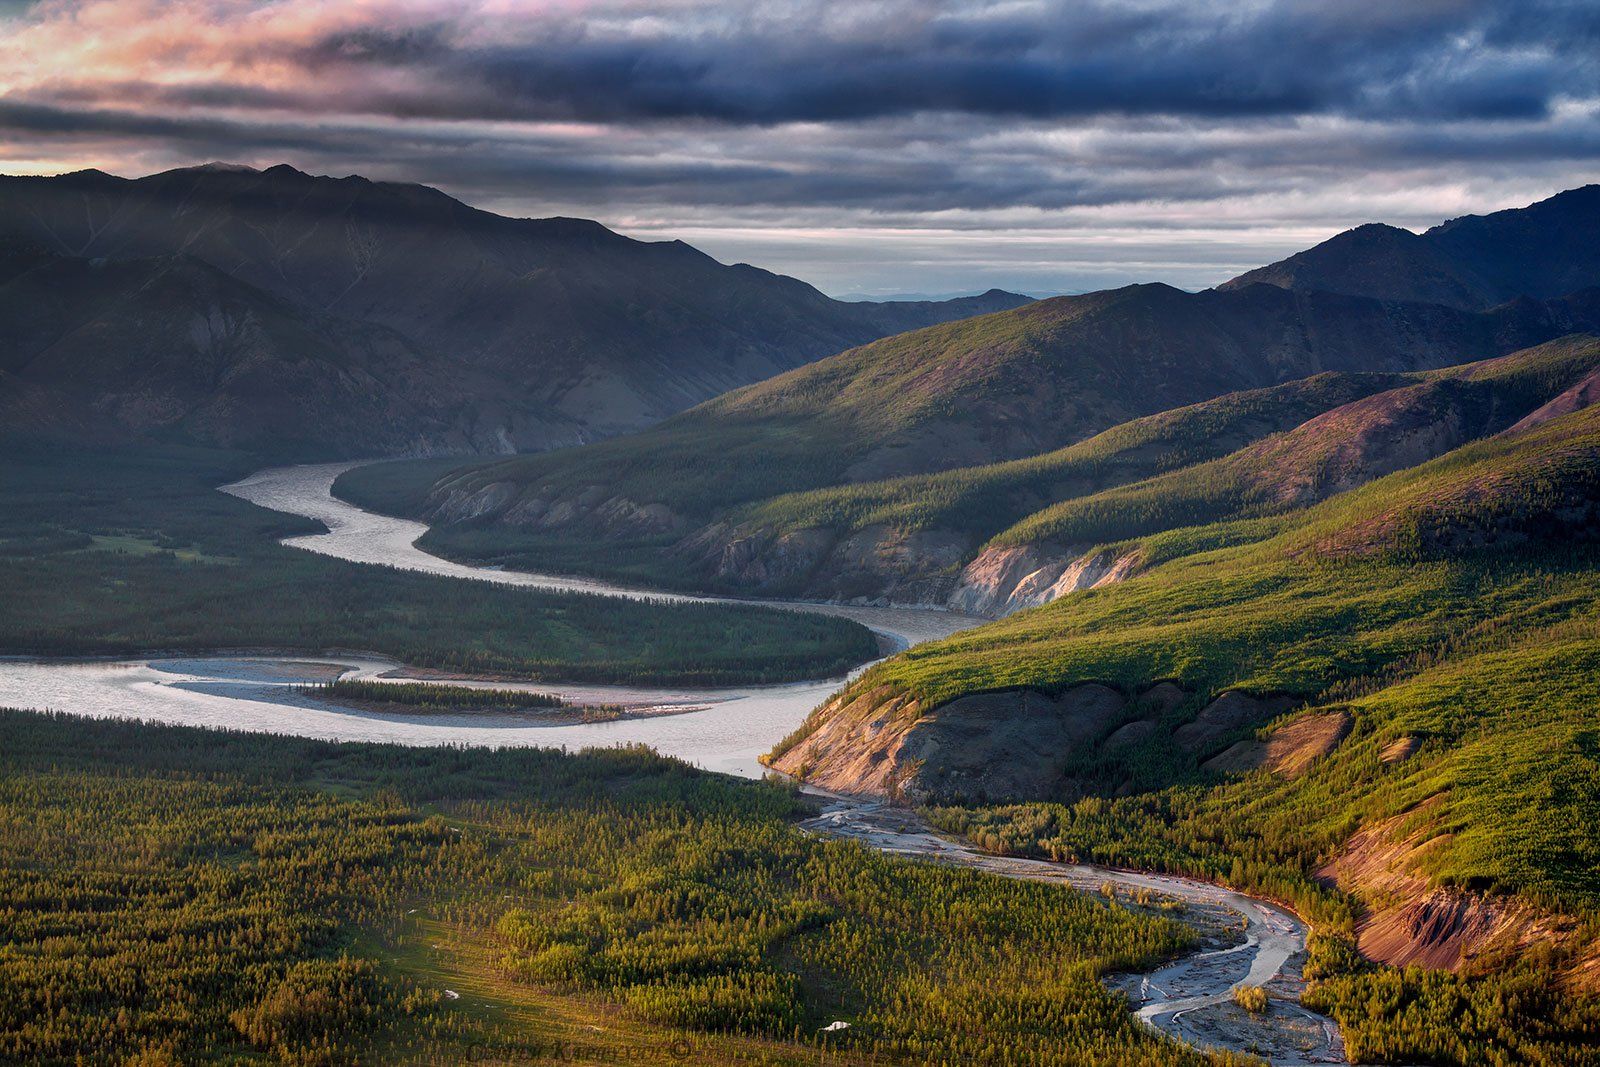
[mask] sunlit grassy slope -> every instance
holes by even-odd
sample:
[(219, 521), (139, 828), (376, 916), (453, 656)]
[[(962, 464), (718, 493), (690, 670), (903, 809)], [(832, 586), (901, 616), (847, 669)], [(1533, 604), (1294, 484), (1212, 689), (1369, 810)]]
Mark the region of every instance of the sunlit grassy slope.
[[(571, 451), (470, 467), (441, 476), (441, 462), (381, 464), (348, 472), (335, 486), (339, 495), (381, 511), (439, 518), (424, 544), (441, 554), (686, 587), (714, 585), (724, 577), (696, 570), (698, 555), (673, 547), (703, 524), (720, 523), (721, 539), (821, 531), (840, 539), (868, 529), (892, 540), (922, 531), (963, 545), (969, 559), (984, 546), (1043, 544), (1081, 551), (1189, 527), (1282, 514), (1503, 429), (1600, 367), (1600, 341), (1580, 335), (1501, 358), (1437, 370), (1400, 373), (1330, 372), (1268, 388), (1249, 390), (1125, 422), (1074, 445), (1021, 459), (887, 479), (852, 480), (786, 493), (785, 485), (842, 478), (836, 467), (849, 447), (819, 452), (815, 426), (784, 428), (788, 410), (757, 419), (743, 399), (719, 416), (692, 414), (652, 432)], [(431, 515), (428, 503), (492, 489), (510, 498), (537, 499), (569, 515), (560, 521), (454, 520)], [(610, 499), (656, 503), (672, 518), (656, 528), (635, 528), (596, 503)], [(824, 422), (834, 416), (825, 405), (813, 415)]]
[[(1313, 695), (1338, 680), (1358, 677), (1488, 621), (1543, 621), (1590, 606), (1589, 506), (1600, 483), (1600, 408), (1588, 408), (1518, 434), (1481, 441), (1274, 521), (1230, 522), (1212, 528), (1182, 529), (1151, 539), (1152, 551), (1177, 558), (1120, 585), (1091, 590), (903, 654), (869, 672), (862, 685), (885, 681), (905, 687), (933, 706), (962, 691), (1018, 685), (1058, 686), (1097, 677), (1128, 685), (1172, 677), (1199, 689), (1230, 686)], [(1223, 539), (1242, 542), (1219, 549), (1192, 551)]]
[[(1067, 760), (1060, 794), (1009, 806), (943, 808), (938, 821), (995, 849), (1196, 873), (1291, 900), (1320, 925), (1313, 1000), (1341, 1020), (1353, 1054), (1383, 1063), (1589, 1063), (1600, 1018), (1593, 991), (1600, 918), (1600, 747), (1600, 408), (1587, 408), (1478, 442), (1309, 507), (1152, 535), (1146, 541), (1156, 566), (1120, 585), (1086, 591), (893, 658), (858, 680), (854, 694), (913, 694), (921, 714), (958, 715), (961, 695), (1019, 688), (1059, 692), (1085, 682), (1105, 682), (1131, 693), (1170, 679), (1190, 694), (1149, 742), (1116, 749), (1089, 746)], [(1453, 906), (1521, 917), (1461, 975), (1384, 969), (1363, 963), (1351, 949), (1358, 920), (1426, 895), (1430, 888), (1462, 895)], [(1269, 737), (1285, 723), (1323, 715), (1348, 716), (1344, 738), (1300, 772), (1206, 770), (1199, 764), (1238, 738)], [(1286, 719), (1247, 725), (1199, 752), (1171, 744), (1171, 731), (1224, 690), (1293, 694), (1303, 705)], [(1326, 867), (1364, 831), (1393, 858), (1335, 890)], [(795, 744), (827, 721), (824, 711), (786, 744)]]

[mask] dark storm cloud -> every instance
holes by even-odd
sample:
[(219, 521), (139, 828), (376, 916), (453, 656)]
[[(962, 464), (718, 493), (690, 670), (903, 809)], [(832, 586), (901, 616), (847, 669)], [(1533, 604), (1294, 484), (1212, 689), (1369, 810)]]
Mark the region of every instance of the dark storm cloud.
[[(326, 29), (276, 38), (240, 40), (240, 56), (283, 61), (306, 71), (306, 84), (159, 78), (147, 86), (146, 96), (178, 102), (256, 106), (276, 100), (319, 109), (336, 106), (407, 116), (631, 122), (698, 120), (721, 123), (844, 122), (926, 112), (1034, 118), (1159, 115), (1211, 118), (1333, 114), (1359, 118), (1532, 119), (1546, 115), (1556, 99), (1600, 93), (1600, 5), (1559, 0), (1430, 0), (1328, 3), (1288, 2), (1259, 5), (1189, 3), (1122, 5), (1089, 2), (1004, 5), (945, 3), (690, 5), (672, 3), (585, 6), (485, 24), (479, 16), (408, 6), (409, 25), (379, 7), (370, 25), (333, 20)], [(337, 77), (340, 95), (331, 100), (318, 77)]]
[[(581, 0), (518, 7), (484, 0), (370, 0), (358, 5), (237, 0), (53, 0), (33, 6), (0, 3), (0, 157), (41, 171), (91, 165), (130, 173), (216, 158), (423, 182), (512, 211), (589, 215), (664, 232), (676, 225), (992, 232), (997, 240), (1029, 228), (1141, 230), (1276, 227), (1284, 236), (1376, 218), (1406, 223), (1528, 200), (1600, 174), (1600, 3), (1451, 0), (1029, 2)], [(1191, 245), (1182, 278), (1204, 270), (1205, 244)], [(1106, 259), (1134, 271), (1140, 255), (1122, 243)], [(1150, 263), (1170, 254), (1171, 244), (1150, 244)], [(1215, 255), (1232, 266), (1241, 254), (1236, 244)], [(906, 239), (919, 258), (937, 245)]]
[(1155, 114), (1212, 117), (1322, 114), (1449, 119), (1540, 117), (1557, 97), (1595, 92), (1600, 9), (1591, 3), (1278, 3), (1244, 14), (1249, 5), (1180, 4), (1133, 9), (1100, 4), (1064, 3), (995, 10), (963, 5), (863, 5), (863, 18), (834, 27), (811, 5), (770, 5), (760, 17), (721, 27), (683, 14), (669, 26), (627, 33), (570, 17), (540, 25), (532, 38), (505, 45), (456, 39), (440, 24), (423, 34), (370, 32), (352, 48), (352, 34), (341, 32), (306, 48), (307, 62), (429, 66), (444, 81), (478, 87), (459, 100), (528, 117), (621, 121), (696, 119), (730, 123), (832, 122), (932, 111), (1033, 118)]

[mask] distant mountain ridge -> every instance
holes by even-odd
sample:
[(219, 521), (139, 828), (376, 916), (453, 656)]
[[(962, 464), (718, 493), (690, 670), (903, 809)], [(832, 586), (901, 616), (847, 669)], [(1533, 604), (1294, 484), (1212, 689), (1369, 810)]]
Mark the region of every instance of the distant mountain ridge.
[[(850, 303), (831, 299), (804, 282), (745, 265), (725, 265), (681, 242), (639, 242), (582, 218), (512, 219), (480, 211), (426, 186), (310, 176), (284, 164), (266, 170), (212, 163), (129, 180), (90, 170), (51, 178), (0, 178), (0, 245), (14, 253), (82, 261), (194, 261), (260, 293), (245, 302), (274, 302), (284, 314), (305, 316), (313, 333), (332, 318), (383, 331), (417, 358), (417, 381), (387, 382), (382, 364), (363, 367), (390, 413), (421, 412), (417, 422), (370, 420), (365, 426), (313, 404), (305, 429), (329, 419), (339, 427), (324, 444), (335, 452), (538, 449), (636, 430), (704, 399), (874, 338), (959, 317), (1018, 306), (1028, 298), (997, 291), (949, 302)], [(224, 401), (187, 390), (181, 396), (128, 395), (125, 365), (101, 375), (80, 351), (74, 358), (78, 404), (96, 387), (95, 411), (124, 411), (137, 396), (169, 413), (163, 428), (178, 434), (196, 430), (199, 412)], [(53, 341), (36, 331), (10, 362), (0, 410), (25, 391), (36, 422), (48, 414), (48, 383), (61, 377)], [(107, 309), (83, 303), (63, 337), (96, 322), (108, 348), (138, 349), (142, 339), (106, 332)], [(0, 289), (0, 337), (9, 341), (30, 313), (19, 291)], [(257, 349), (254, 368), (265, 404), (277, 406), (267, 355)], [(176, 335), (199, 329), (204, 313), (168, 305), (189, 325), (167, 324)], [(363, 364), (359, 352), (344, 352), (334, 363)], [(145, 433), (148, 425), (129, 422), (127, 432)], [(83, 413), (62, 409), (63, 422)]]
[(1482, 310), (1519, 297), (1549, 300), (1596, 284), (1600, 276), (1600, 185), (1593, 184), (1561, 193), (1526, 207), (1452, 219), (1419, 235), (1400, 228), (1374, 223), (1356, 227), (1284, 260), (1247, 272), (1217, 288), (1234, 291), (1259, 282), (1298, 291), (1328, 291), (1383, 300), (1437, 303), (1464, 310)]

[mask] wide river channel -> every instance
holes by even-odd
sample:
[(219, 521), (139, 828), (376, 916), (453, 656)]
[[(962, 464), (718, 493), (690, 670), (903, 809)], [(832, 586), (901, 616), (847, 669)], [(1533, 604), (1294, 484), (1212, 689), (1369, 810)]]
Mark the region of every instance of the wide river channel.
[[(128, 718), (342, 740), (438, 745), (586, 747), (640, 742), (710, 770), (748, 776), (764, 773), (757, 759), (848, 679), (841, 677), (783, 685), (704, 689), (538, 683), (525, 686), (582, 704), (621, 704), (634, 714), (616, 721), (557, 725), (513, 715), (387, 715), (330, 704), (300, 689), (339, 675), (378, 678), (399, 671), (399, 664), (373, 655), (352, 654), (153, 656), (118, 660), (0, 659), (0, 706), (61, 710), (89, 716)], [(1272, 904), (1192, 880), (993, 856), (934, 835), (915, 814), (863, 799), (835, 797), (808, 828), (911, 857), (989, 870), (999, 876), (1055, 882), (1082, 890), (1148, 892), (1185, 901), (1188, 921), (1207, 934), (1212, 945), (1150, 973), (1121, 980), (1140, 1019), (1198, 1046), (1257, 1052), (1276, 1065), (1344, 1062), (1336, 1027), (1297, 1004), (1306, 928), (1297, 917)], [(365, 511), (335, 498), (330, 488), (349, 463), (270, 468), (222, 490), (269, 509), (317, 519), (329, 532), (288, 539), (286, 545), (351, 561), (421, 571), (467, 580), (651, 600), (736, 602), (847, 617), (870, 627), (895, 651), (981, 624), (982, 618), (939, 610), (683, 596), (628, 588), (594, 581), (465, 565), (435, 557), (414, 546), (426, 526)], [(1264, 984), (1278, 994), (1266, 1015), (1252, 1017), (1230, 1003), (1234, 984)]]
[[(758, 777), (764, 770), (756, 760), (846, 680), (841, 677), (792, 684), (720, 688), (668, 688), (540, 683), (526, 687), (554, 693), (583, 704), (619, 704), (648, 714), (609, 722), (550, 726), (532, 717), (468, 715), (384, 716), (316, 700), (298, 689), (346, 668), (352, 676), (377, 677), (399, 666), (375, 656), (353, 655), (150, 657), (114, 661), (0, 660), (0, 706), (58, 709), (80, 714), (285, 733), (316, 738), (413, 744), (524, 745), (576, 748), (638, 742), (711, 770)], [(710, 600), (613, 586), (593, 581), (463, 565), (432, 556), (414, 546), (425, 525), (370, 513), (332, 497), (334, 479), (353, 463), (268, 469), (222, 489), (263, 507), (320, 520), (329, 532), (288, 539), (287, 545), (351, 561), (524, 587), (670, 601)], [(874, 629), (896, 650), (979, 624), (983, 619), (946, 611), (761, 601), (776, 607), (845, 616)]]

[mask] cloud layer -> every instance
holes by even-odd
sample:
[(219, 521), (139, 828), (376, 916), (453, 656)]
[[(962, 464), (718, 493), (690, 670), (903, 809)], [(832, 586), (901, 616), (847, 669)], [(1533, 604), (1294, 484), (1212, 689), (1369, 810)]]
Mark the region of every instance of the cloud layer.
[(835, 291), (1012, 287), (1057, 291), (1150, 277), (1199, 286), (1368, 217), (1409, 224), (1527, 201), (1600, 175), (1600, 5), (1552, 0), (1286, 0), (1282, 2), (1040, 2), (583, 0), (353, 0), (347, 3), (232, 0), (47, 0), (0, 5), (0, 170), (45, 171), (91, 165), (127, 173), (216, 158), (428, 182), (502, 211), (591, 215), (635, 233), (684, 235), (718, 254), (802, 273)]

